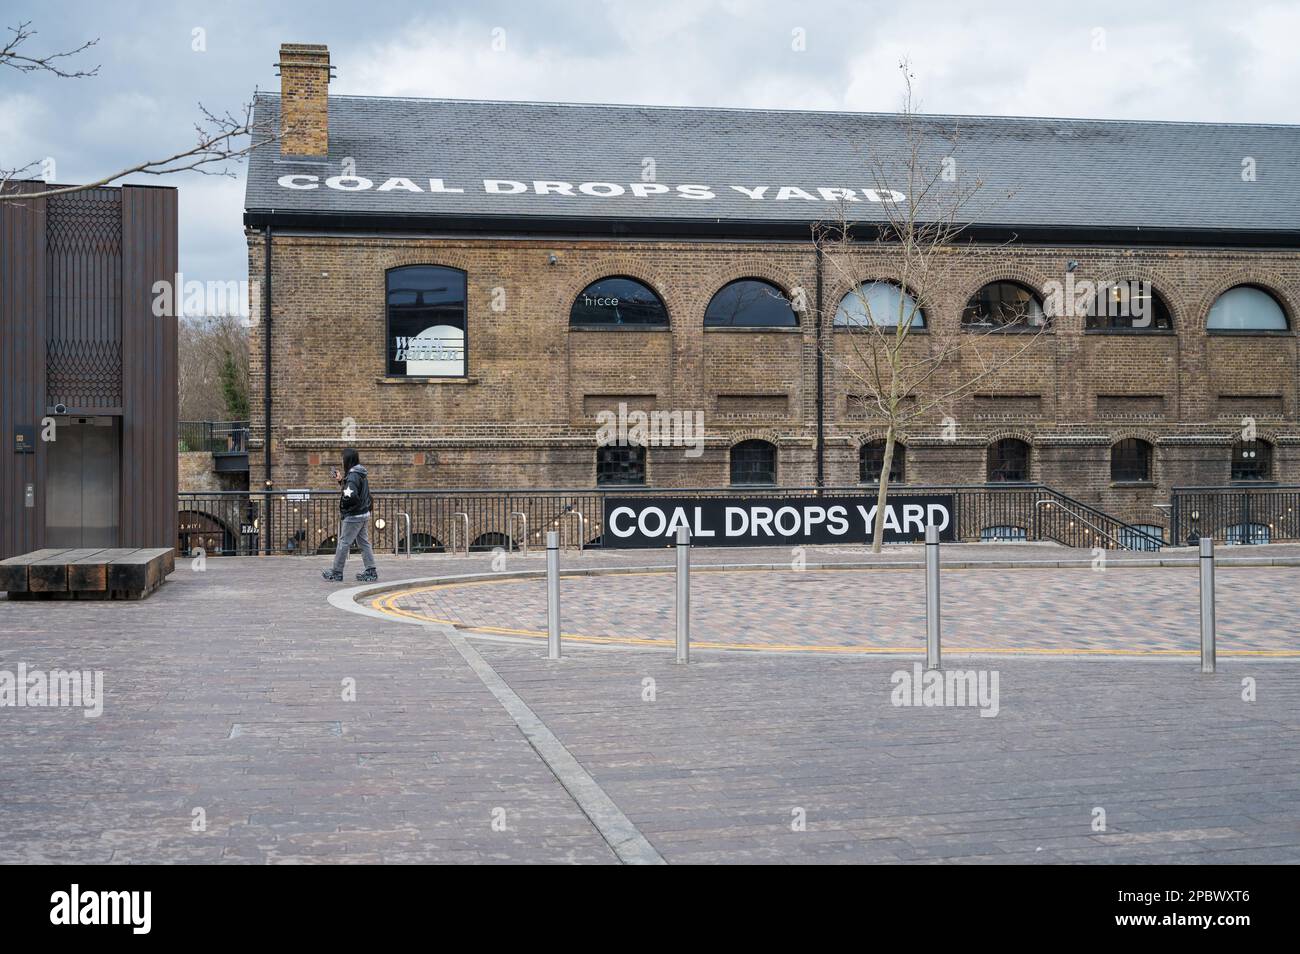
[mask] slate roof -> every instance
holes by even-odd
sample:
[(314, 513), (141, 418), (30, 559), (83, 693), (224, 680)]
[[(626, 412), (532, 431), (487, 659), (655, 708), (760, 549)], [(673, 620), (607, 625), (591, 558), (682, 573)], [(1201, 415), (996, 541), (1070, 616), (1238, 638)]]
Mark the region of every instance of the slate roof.
[[(881, 168), (889, 187), (907, 192), (906, 130), (898, 114), (561, 104), (331, 96), (328, 162), (282, 159), (274, 146), (253, 152), (247, 181), (246, 222), (317, 219), (341, 226), (410, 218), (412, 224), (511, 222), (580, 228), (584, 222), (618, 222), (631, 233), (647, 223), (706, 223), (741, 235), (747, 225), (791, 225), (838, 218), (839, 203), (821, 198), (818, 188), (869, 189), (879, 185), (871, 170)], [(960, 186), (983, 182), (962, 219), (990, 227), (1078, 230), (1140, 230), (1300, 236), (1300, 126), (984, 117), (926, 116), (920, 119), (927, 164), (952, 152)], [(535, 194), (534, 180), (616, 184), (625, 191), (617, 196)], [(327, 188), (322, 180), (339, 173), (347, 157), (373, 187), (353, 192)], [(670, 193), (635, 196), (647, 158), (654, 160), (654, 180)], [(279, 96), (262, 93), (256, 103), (256, 121), (278, 121)], [(488, 194), (483, 179), (513, 180), (528, 187), (521, 194)], [(848, 205), (857, 221), (881, 220), (880, 204), (862, 201)], [(319, 177), (315, 189), (285, 189), (276, 180), (290, 174)], [(694, 200), (677, 193), (680, 185), (707, 186), (715, 197)], [(777, 199), (781, 187), (796, 187), (815, 197)], [(404, 182), (380, 192), (381, 183), (402, 176), (423, 191), (412, 193)], [(769, 187), (761, 199), (753, 199), (732, 186)], [(1243, 160), (1254, 159), (1255, 181), (1243, 180)], [(441, 179), (452, 192), (430, 193), (429, 178)]]

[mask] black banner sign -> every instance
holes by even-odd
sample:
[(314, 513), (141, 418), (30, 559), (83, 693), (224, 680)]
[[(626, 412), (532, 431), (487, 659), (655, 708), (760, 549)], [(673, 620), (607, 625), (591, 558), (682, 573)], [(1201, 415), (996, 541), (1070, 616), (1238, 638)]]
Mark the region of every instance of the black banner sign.
[[(875, 494), (856, 496), (744, 497), (605, 497), (603, 546), (607, 548), (663, 547), (672, 543), (679, 526), (688, 528), (695, 546), (807, 545), (869, 542), (872, 537), (876, 507)], [(941, 541), (956, 541), (954, 495), (892, 495), (887, 498), (884, 522), (885, 543), (924, 542), (925, 527), (932, 524), (939, 528)]]

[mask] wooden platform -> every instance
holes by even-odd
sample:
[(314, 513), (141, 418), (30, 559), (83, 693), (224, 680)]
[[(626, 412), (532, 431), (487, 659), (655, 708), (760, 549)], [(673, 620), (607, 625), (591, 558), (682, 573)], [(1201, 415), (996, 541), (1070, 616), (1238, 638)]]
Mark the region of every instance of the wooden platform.
[(45, 549), (0, 561), (0, 590), (7, 592), (9, 599), (142, 599), (158, 589), (175, 567), (175, 552), (173, 548), (119, 548), (87, 549)]

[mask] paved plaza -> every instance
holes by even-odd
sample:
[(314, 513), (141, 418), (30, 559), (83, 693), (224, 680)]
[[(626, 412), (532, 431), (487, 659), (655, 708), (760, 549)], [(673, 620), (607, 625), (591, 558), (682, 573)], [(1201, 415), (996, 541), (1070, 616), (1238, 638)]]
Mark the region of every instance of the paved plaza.
[[(693, 590), (699, 640), (868, 648), (877, 642), (896, 653), (699, 651), (682, 667), (664, 647), (569, 642), (564, 659), (550, 662), (534, 638), (495, 642), (467, 629), (347, 611), (330, 604), (316, 561), (299, 557), (181, 560), (169, 582), (149, 600), (132, 603), (0, 603), (0, 668), (103, 670), (104, 714), (88, 719), (76, 708), (0, 708), (0, 825), (4, 862), (909, 862), (1300, 862), (1300, 664), (1292, 598), (1299, 569), (1283, 565), (1220, 569), (1221, 671), (1203, 677), (1190, 657), (1153, 651), (1195, 649), (1194, 568), (1112, 565), (1096, 574), (1084, 554), (1037, 547), (952, 548), (944, 558), (989, 564), (944, 573), (949, 667), (997, 677), (996, 717), (976, 706), (896, 705), (899, 674), (910, 675), (921, 641), (918, 569), (830, 570), (824, 564), (862, 562), (862, 551), (809, 551), (807, 571), (697, 573)], [(671, 639), (670, 575), (579, 576), (565, 582), (566, 630)], [(544, 583), (535, 578), (442, 589), (466, 624), (534, 624)], [(492, 573), (492, 554), (381, 561), (385, 582)], [(568, 568), (666, 566), (672, 553), (565, 554)], [(697, 563), (786, 563), (788, 551), (700, 551)], [(1087, 656), (1089, 639), (1152, 652)], [(1080, 564), (1071, 568), (1005, 569), (992, 563), (1030, 560)], [(1297, 554), (1272, 546), (1242, 554), (1285, 563)], [(506, 572), (541, 568), (536, 556), (507, 558)], [(919, 552), (903, 547), (880, 558), (910, 567)], [(715, 607), (709, 598), (737, 588), (745, 595)], [(958, 644), (1018, 652), (957, 654)]]
[[(943, 578), (944, 639), (949, 651), (1054, 653), (1199, 654), (1198, 580), (1195, 570), (1119, 566), (1098, 570), (951, 568)], [(903, 569), (701, 570), (692, 578), (692, 642), (699, 648), (769, 649), (796, 652), (914, 652), (925, 647), (925, 592), (923, 572)], [(566, 638), (576, 643), (671, 647), (674, 628), (674, 576), (671, 572), (562, 577), (561, 596)], [(478, 633), (546, 638), (546, 592), (535, 578), (423, 585), (382, 596), (373, 605), (406, 617), (444, 623)], [(1300, 567), (1225, 567), (1217, 573), (1216, 589), (1224, 607), (1217, 624), (1220, 655), (1300, 655), (1300, 611), (1280, 602), (1280, 594), (1300, 591)]]

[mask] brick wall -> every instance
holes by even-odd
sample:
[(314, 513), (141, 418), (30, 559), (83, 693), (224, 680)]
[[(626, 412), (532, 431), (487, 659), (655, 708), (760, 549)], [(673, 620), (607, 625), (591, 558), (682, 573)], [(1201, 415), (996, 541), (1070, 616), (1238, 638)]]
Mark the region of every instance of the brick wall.
[[(712, 294), (735, 277), (758, 276), (815, 297), (816, 258), (807, 244), (400, 238), (277, 234), (274, 243), (273, 479), (276, 487), (326, 487), (342, 446), (357, 445), (377, 487), (594, 487), (596, 410), (607, 403), (704, 412), (708, 440), (702, 456), (690, 460), (680, 448), (650, 447), (646, 475), (652, 487), (726, 485), (729, 447), (740, 440), (759, 437), (778, 445), (780, 485), (805, 486), (815, 482), (816, 329), (809, 319), (797, 330), (704, 329), (703, 314)], [(1210, 304), (1225, 288), (1248, 281), (1269, 288), (1293, 317), (1300, 312), (1300, 254), (1288, 251), (999, 247), (962, 256), (944, 284), (922, 295), (932, 339), (919, 334), (910, 347), (923, 349), (958, 329), (963, 304), (985, 282), (1009, 277), (1036, 287), (1065, 278), (1067, 261), (1077, 261), (1076, 280), (1149, 279), (1173, 312), (1174, 334), (1109, 334), (1085, 331), (1083, 317), (1061, 317), (1009, 366), (948, 407), (957, 439), (943, 440), (937, 411), (904, 433), (908, 483), (982, 483), (988, 442), (1008, 435), (1032, 444), (1031, 477), (1134, 522), (1167, 524), (1159, 504), (1175, 485), (1225, 483), (1243, 408), (1258, 407), (1258, 436), (1275, 442), (1275, 479), (1300, 482), (1296, 337), (1292, 335), (1214, 336), (1203, 330)], [(466, 270), (468, 277), (468, 377), (434, 384), (385, 378), (384, 270), (405, 264), (441, 264)], [(826, 483), (844, 486), (858, 482), (858, 447), (878, 434), (847, 399), (862, 390), (849, 369), (854, 359), (845, 332), (826, 328)], [(671, 331), (569, 330), (569, 307), (587, 283), (615, 273), (641, 279), (659, 292), (671, 316)], [(891, 276), (889, 250), (868, 246), (824, 273), (824, 311), (829, 311), (854, 281)], [(1114, 486), (1109, 478), (1110, 445), (1127, 436), (1156, 444), (1152, 480), (1147, 486)], [(262, 337), (259, 319), (251, 336), (252, 475), (261, 483)], [(978, 374), (972, 357), (962, 357), (934, 379), (934, 388)], [(982, 340), (985, 351), (1010, 355), (1025, 345), (1021, 335)], [(260, 277), (263, 256), (260, 232), (249, 233), (250, 276)]]
[(330, 79), (330, 55), (325, 45), (305, 44), (282, 44), (280, 50), (281, 102), (283, 133), (280, 144), (282, 155), (324, 157), (328, 154), (328, 86)]
[(247, 472), (229, 473), (216, 473), (213, 454), (207, 451), (178, 452), (178, 491), (183, 492), (206, 492), (248, 490), (248, 476)]

